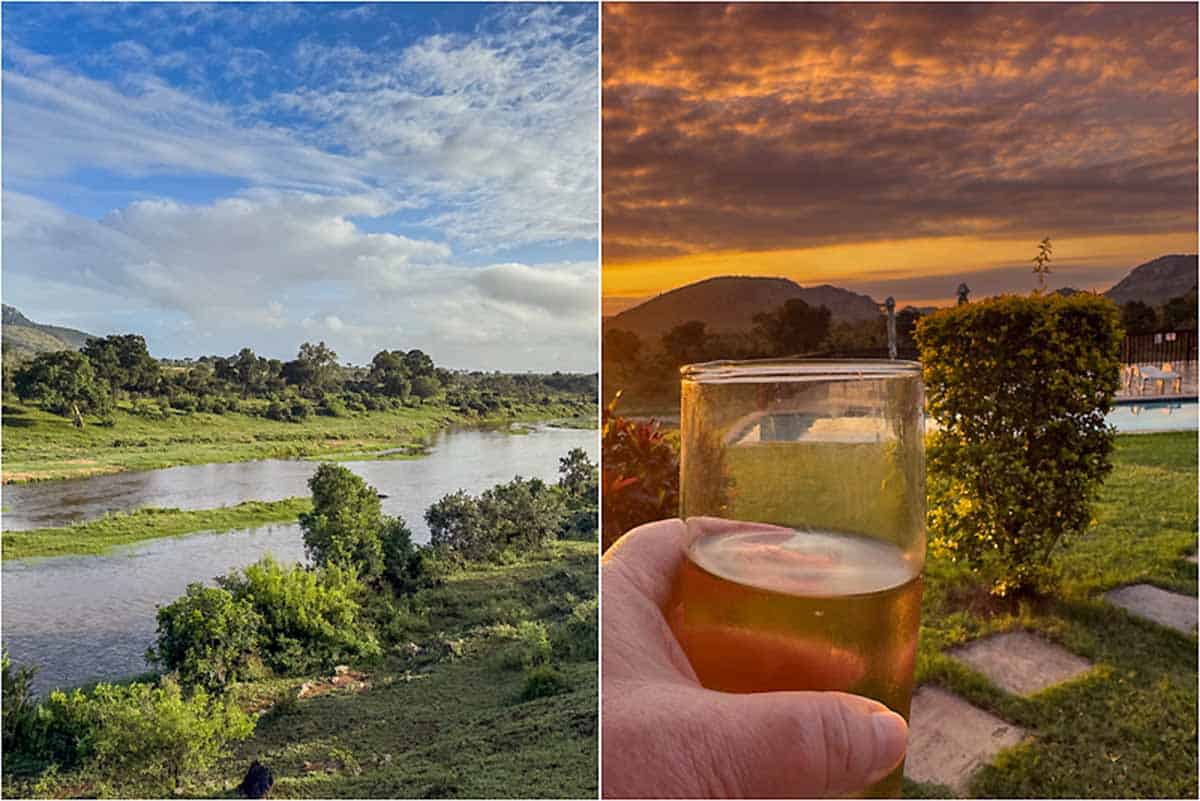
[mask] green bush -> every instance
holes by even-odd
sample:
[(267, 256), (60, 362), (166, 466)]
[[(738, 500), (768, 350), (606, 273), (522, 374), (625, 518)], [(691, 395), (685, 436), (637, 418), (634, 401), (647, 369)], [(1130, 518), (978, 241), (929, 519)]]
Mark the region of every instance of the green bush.
[(553, 696), (569, 690), (570, 684), (564, 675), (554, 666), (548, 663), (542, 663), (529, 668), (525, 673), (525, 682), (519, 697), (522, 702)]
[(46, 728), (54, 733), (56, 761), (63, 767), (81, 766), (89, 778), (121, 788), (119, 795), (164, 796), (213, 766), (223, 753), (228, 743), (249, 737), (255, 722), (236, 706), (208, 696), (201, 688), (185, 698), (178, 684), (166, 678), (158, 685), (136, 683), (123, 686), (100, 684), (87, 693), (77, 689), (69, 694), (55, 690), (41, 709)]
[(661, 429), (657, 421), (635, 423), (616, 414), (616, 406), (620, 398), (618, 393), (603, 411), (601, 472), (602, 492), (602, 546), (605, 551), (624, 533), (644, 523), (677, 516), (679, 512), (679, 460), (678, 449)]
[(298, 565), (284, 568), (267, 555), (258, 562), (217, 580), (219, 585), (231, 593), (235, 601), (248, 602), (261, 619), (258, 650), (264, 663), (279, 674), (292, 675), (318, 670), (328, 670), (338, 663), (380, 655), (381, 648), (361, 612), (361, 599), (366, 589), (353, 570), (334, 565), (309, 571)]
[(2, 721), (2, 745), (4, 753), (31, 752), (37, 724), (37, 706), (31, 686), (36, 669), (30, 666), (14, 668), (6, 651), (1, 651), (0, 656), (0, 689), (2, 693), (0, 700), (0, 717)]
[(180, 681), (187, 686), (199, 685), (211, 691), (222, 689), (230, 682), (248, 677), (257, 649), (259, 630), (264, 621), (247, 599), (236, 600), (226, 589), (207, 587), (200, 583), (191, 583), (185, 594), (169, 605), (159, 608), (157, 614), (158, 632), (156, 645), (147, 652), (147, 660), (177, 673)]
[(598, 628), (598, 600), (593, 597), (574, 606), (570, 615), (553, 629), (551, 640), (555, 656), (563, 660), (576, 661), (595, 660), (598, 656), (599, 633)]
[(504, 551), (511, 548), (517, 553), (527, 553), (543, 546), (557, 537), (567, 515), (563, 494), (558, 487), (547, 484), (541, 480), (516, 478), (507, 483), (496, 485), (474, 498), (462, 491), (446, 495), (426, 511), (426, 520), (431, 532), (431, 544), (466, 560), (496, 561)]
[(1002, 296), (945, 309), (923, 318), (916, 327), (930, 412), (941, 428), (931, 436), (928, 451), (930, 548), (971, 564), (987, 579), (994, 594), (1053, 588), (1054, 579), (1049, 557), (1064, 537), (1084, 531), (1090, 520), (1090, 503), (1109, 469), (1114, 432), (1104, 421), (1119, 383), (1119, 349), (1122, 339), (1117, 306), (1099, 296), (1083, 293), (1067, 297), (1055, 295)]

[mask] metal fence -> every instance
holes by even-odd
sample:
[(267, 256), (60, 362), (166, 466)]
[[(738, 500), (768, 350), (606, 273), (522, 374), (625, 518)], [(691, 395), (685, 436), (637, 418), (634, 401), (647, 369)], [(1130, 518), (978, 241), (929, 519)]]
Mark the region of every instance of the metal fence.
[(1186, 330), (1126, 336), (1122, 346), (1122, 360), (1125, 365), (1188, 362), (1197, 361), (1197, 332), (1193, 330)]

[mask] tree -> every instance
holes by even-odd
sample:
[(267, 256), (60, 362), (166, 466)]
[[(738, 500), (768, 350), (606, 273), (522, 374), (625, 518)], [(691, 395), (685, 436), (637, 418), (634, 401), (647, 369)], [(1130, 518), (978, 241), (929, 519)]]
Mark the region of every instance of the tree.
[(1134, 300), (1121, 305), (1121, 323), (1127, 334), (1140, 334), (1151, 333), (1158, 330), (1158, 319), (1155, 310), (1143, 302)]
[(598, 470), (597, 465), (591, 462), (585, 450), (581, 448), (573, 448), (559, 462), (559, 479), (558, 484), (569, 496), (582, 497), (594, 495), (598, 480)]
[(312, 512), (301, 514), (300, 520), (306, 552), (317, 566), (338, 565), (357, 568), (359, 575), (368, 580), (381, 576), (384, 568), (383, 550), (380, 535), (385, 525), (378, 493), (361, 478), (344, 466), (323, 462), (308, 482), (313, 502)]
[(159, 363), (149, 354), (144, 337), (133, 334), (107, 336), (103, 338), (89, 338), (81, 350), (92, 366), (98, 380), (104, 381), (114, 395), (119, 391), (140, 394), (156, 391), (161, 375)]
[(197, 582), (188, 585), (185, 594), (170, 604), (159, 608), (157, 614), (157, 637), (155, 646), (147, 651), (147, 660), (176, 672), (182, 684), (189, 687), (199, 686), (211, 691), (220, 691), (232, 682), (246, 677), (250, 659), (256, 652), (259, 628), (263, 621), (247, 600), (237, 600), (225, 589), (206, 586)]
[(621, 329), (612, 329), (604, 333), (602, 343), (602, 357), (605, 364), (626, 365), (636, 362), (642, 348), (642, 343), (640, 339), (635, 333)]
[(664, 335), (661, 340), (663, 349), (667, 356), (669, 362), (674, 366), (704, 361), (707, 341), (706, 325), (703, 321), (693, 320), (681, 324), (674, 327)]
[(435, 366), (433, 360), (429, 356), (419, 349), (414, 349), (409, 351), (404, 355), (403, 360), (404, 365), (409, 375), (414, 378), (422, 376), (434, 377), (435, 371)]
[(832, 318), (830, 310), (824, 306), (812, 307), (800, 298), (792, 298), (774, 312), (755, 315), (754, 320), (756, 331), (767, 343), (771, 355), (795, 354), (815, 350), (829, 333)]
[(440, 389), (440, 385), (434, 375), (430, 374), (417, 375), (412, 379), (411, 390), (412, 395), (423, 401), (436, 395)]
[(287, 383), (298, 387), (301, 392), (310, 397), (320, 395), (333, 387), (336, 381), (338, 367), (336, 354), (323, 341), (315, 345), (306, 341), (300, 346), (297, 359), (283, 364), (283, 374)]
[(1033, 260), (1034, 265), (1033, 272), (1037, 276), (1038, 284), (1037, 292), (1042, 292), (1045, 288), (1045, 278), (1050, 272), (1049, 264), (1051, 260), (1052, 250), (1051, 241), (1049, 237), (1045, 237), (1038, 245), (1038, 253)]
[(1172, 298), (1165, 303), (1161, 308), (1164, 330), (1194, 330), (1197, 326), (1197, 294), (1195, 288), (1190, 293)]
[(72, 418), (78, 427), (83, 427), (83, 414), (88, 413), (104, 416), (111, 412), (111, 398), (107, 386), (97, 380), (89, 359), (76, 351), (59, 351), (41, 354), (16, 372), (14, 383), (19, 397), (37, 402), (47, 411)]
[(491, 548), (482, 525), (482, 520), (476, 500), (465, 491), (461, 490), (443, 496), (426, 510), (425, 519), (431, 533), (430, 544), (436, 548), (447, 549), (467, 559), (476, 560), (482, 559), (490, 554)]
[(384, 350), (379, 352), (373, 357), (371, 369), (368, 375), (368, 381), (381, 393), (388, 396), (402, 399), (408, 396), (410, 389), (409, 373), (404, 360), (405, 353), (399, 350), (391, 351)]

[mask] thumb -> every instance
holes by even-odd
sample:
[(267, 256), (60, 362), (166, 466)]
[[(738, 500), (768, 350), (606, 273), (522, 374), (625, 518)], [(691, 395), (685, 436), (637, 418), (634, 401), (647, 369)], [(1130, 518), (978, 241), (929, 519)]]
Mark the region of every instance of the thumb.
[(753, 797), (842, 797), (855, 794), (890, 774), (904, 757), (908, 727), (903, 718), (880, 703), (858, 696), (835, 692), (774, 692), (745, 694), (711, 693), (717, 725), (712, 741), (712, 770), (719, 794)]

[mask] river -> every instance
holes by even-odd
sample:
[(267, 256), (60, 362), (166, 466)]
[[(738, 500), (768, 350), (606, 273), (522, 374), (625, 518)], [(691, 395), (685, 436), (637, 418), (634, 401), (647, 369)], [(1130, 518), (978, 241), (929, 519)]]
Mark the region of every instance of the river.
[[(300, 531), (296, 524), (272, 524), (228, 533), (208, 533), (146, 541), (117, 549), (106, 555), (5, 561), (2, 568), (3, 641), (15, 663), (39, 665), (36, 690), (128, 676), (148, 669), (142, 656), (154, 639), (156, 606), (180, 596), (189, 582), (204, 581), (253, 562), (268, 552), (284, 562), (304, 560)], [(305, 483), (318, 464), (305, 461), (267, 460), (255, 462), (196, 466), (4, 487), (5, 528), (54, 525), (144, 506), (171, 506), (187, 509), (209, 508), (249, 500), (268, 500), (307, 494)], [(546, 428), (518, 436), (499, 431), (454, 430), (441, 433), (427, 456), (415, 459), (343, 463), (388, 497), (382, 501), (386, 514), (403, 515), (418, 542), (429, 541), (423, 510), (443, 495), (462, 488), (474, 494), (516, 476), (556, 479), (559, 459), (572, 448), (582, 447), (594, 462), (599, 458), (597, 431)]]

